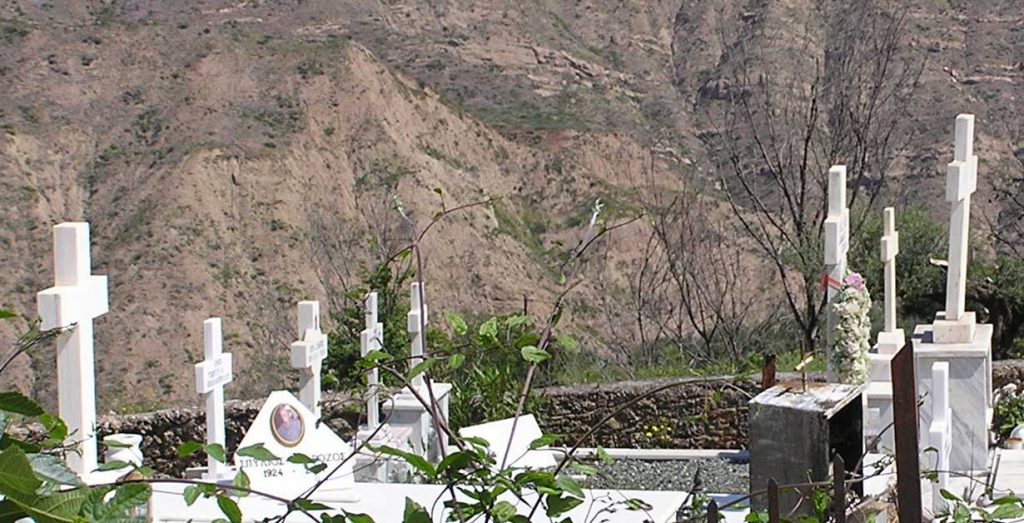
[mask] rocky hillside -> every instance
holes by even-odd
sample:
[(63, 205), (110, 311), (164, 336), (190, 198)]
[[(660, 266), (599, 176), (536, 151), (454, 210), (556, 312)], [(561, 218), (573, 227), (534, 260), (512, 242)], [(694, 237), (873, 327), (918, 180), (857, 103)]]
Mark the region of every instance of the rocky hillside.
[[(609, 219), (638, 214), (631, 197), (642, 189), (671, 190), (712, 175), (699, 136), (710, 126), (699, 107), (721, 90), (730, 55), (745, 27), (760, 26), (758, 45), (770, 56), (823, 52), (830, 40), (828, 2), (650, 1), (428, 1), (309, 0), (226, 2), (128, 0), (47, 2), (1, 0), (0, 10), (0, 204), (2, 208), (0, 301), (19, 312), (34, 315), (34, 293), (52, 282), (50, 225), (81, 218), (92, 222), (95, 273), (110, 275), (111, 312), (97, 323), (100, 410), (162, 406), (193, 401), (191, 364), (201, 355), (201, 320), (222, 315), (227, 349), (236, 354), (236, 381), (228, 395), (250, 397), (295, 381), (285, 359), (298, 299), (319, 299), (335, 311), (365, 268), (388, 257), (405, 243), (412, 229), (393, 208), (397, 197), (419, 228), (444, 204), (449, 207), (498, 197), (494, 203), (460, 212), (437, 227), (425, 240), (428, 291), (434, 310), (507, 311), (520, 309), (524, 294), (541, 310), (558, 278), (551, 268), (559, 242), (575, 242), (595, 197), (605, 199)], [(915, 140), (900, 168), (893, 198), (938, 201), (953, 117), (957, 112), (976, 112), (983, 171), (1008, 170), (1024, 112), (1024, 19), (1015, 1), (944, 2), (917, 1), (909, 13), (907, 50), (926, 61), (912, 111)], [(593, 341), (630, 339), (630, 284), (647, 235), (639, 224), (615, 232), (577, 296), (571, 325)], [(52, 401), (55, 377), (52, 347), (43, 347), (1, 378)], [(0, 331), (7, 340), (26, 325), (7, 324)], [(797, 50), (787, 34), (805, 34), (806, 46)]]

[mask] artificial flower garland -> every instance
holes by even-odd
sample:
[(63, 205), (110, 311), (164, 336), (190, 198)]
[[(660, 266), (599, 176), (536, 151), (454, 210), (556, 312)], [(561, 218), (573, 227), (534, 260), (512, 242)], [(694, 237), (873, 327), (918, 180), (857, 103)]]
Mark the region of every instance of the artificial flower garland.
[(845, 276), (839, 292), (831, 306), (837, 320), (833, 334), (834, 345), (832, 349), (832, 367), (839, 382), (849, 384), (863, 384), (868, 378), (868, 354), (870, 346), (871, 325), (870, 320), (871, 298), (863, 277), (859, 273), (851, 272)]

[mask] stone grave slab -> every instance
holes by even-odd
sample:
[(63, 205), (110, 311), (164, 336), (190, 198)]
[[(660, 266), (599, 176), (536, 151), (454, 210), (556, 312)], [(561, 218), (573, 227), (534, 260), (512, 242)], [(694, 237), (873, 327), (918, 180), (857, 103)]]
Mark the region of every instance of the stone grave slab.
[[(531, 450), (529, 445), (535, 440), (540, 438), (543, 434), (534, 416), (530, 414), (519, 417), (515, 427), (515, 433), (511, 432), (516, 418), (510, 418), (462, 428), (458, 433), (463, 437), (474, 437), (486, 440), (490, 445), (490, 450), (496, 459), (496, 467), (500, 467), (503, 462), (508, 466), (519, 468), (541, 469), (555, 467), (559, 463), (553, 451), (544, 448)], [(506, 460), (506, 447), (508, 451)], [(511, 446), (508, 445), (511, 438)]]
[[(302, 494), (326, 477), (343, 461), (349, 460), (331, 475), (312, 498), (318, 501), (349, 502), (358, 500), (359, 496), (353, 488), (354, 482), (352, 458), (353, 449), (326, 425), (317, 423), (317, 417), (295, 397), (287, 391), (276, 391), (271, 393), (240, 443), (238, 448), (244, 448), (259, 444), (281, 459), (274, 461), (261, 461), (251, 458), (234, 455), (234, 464), (248, 475), (253, 489), (271, 492), (283, 497), (291, 498)], [(317, 474), (310, 472), (303, 465), (288, 462), (287, 458), (296, 454), (303, 454), (327, 465), (326, 470)]]

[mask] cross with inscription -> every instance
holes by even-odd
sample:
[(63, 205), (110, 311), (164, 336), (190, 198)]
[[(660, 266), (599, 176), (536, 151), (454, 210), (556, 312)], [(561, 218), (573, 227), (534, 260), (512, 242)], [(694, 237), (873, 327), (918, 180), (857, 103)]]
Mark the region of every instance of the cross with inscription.
[(824, 224), (824, 259), (828, 273), (827, 298), (828, 304), (826, 341), (829, 376), (833, 374), (831, 353), (833, 344), (833, 332), (837, 321), (830, 306), (836, 298), (847, 271), (847, 253), (849, 249), (849, 210), (847, 206), (846, 179), (846, 166), (838, 165), (830, 168), (828, 175), (828, 212)]
[(107, 276), (91, 275), (89, 223), (61, 223), (54, 227), (54, 248), (55, 286), (37, 293), (37, 307), (42, 330), (62, 329), (57, 338), (57, 366), (59, 414), (69, 429), (67, 442), (73, 449), (66, 457), (68, 466), (84, 480), (98, 467), (97, 444), (95, 432), (96, 419), (93, 320), (109, 311)]
[(291, 343), (291, 363), (294, 368), (301, 369), (299, 400), (319, 419), (321, 413), (320, 401), (321, 393), (321, 371), (322, 363), (328, 352), (328, 337), (321, 332), (320, 324), (319, 301), (303, 301), (298, 303), (298, 332), (299, 340)]
[[(223, 387), (233, 380), (232, 354), (222, 352), (221, 318), (211, 318), (204, 321), (204, 361), (195, 365), (195, 379), (197, 392), (205, 396), (207, 429), (207, 443), (225, 446), (225, 427)], [(203, 477), (207, 480), (214, 481), (229, 479), (231, 475), (227, 465), (215, 459), (211, 455), (208, 459), (208, 468)]]

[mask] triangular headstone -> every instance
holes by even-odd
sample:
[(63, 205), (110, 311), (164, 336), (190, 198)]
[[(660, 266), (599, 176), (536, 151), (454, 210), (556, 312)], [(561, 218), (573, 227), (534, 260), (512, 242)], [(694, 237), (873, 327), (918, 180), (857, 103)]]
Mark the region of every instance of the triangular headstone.
[[(260, 461), (253, 458), (234, 455), (235, 466), (247, 473), (253, 490), (271, 492), (279, 496), (291, 498), (301, 495), (337, 468), (339, 464), (348, 459), (316, 492), (311, 498), (320, 501), (349, 502), (359, 500), (354, 488), (352, 448), (324, 424), (317, 425), (316, 416), (288, 391), (275, 391), (270, 394), (239, 445), (240, 450), (259, 444), (281, 459), (274, 461)], [(326, 469), (316, 474), (309, 471), (305, 465), (289, 462), (288, 457), (301, 454), (327, 465)]]

